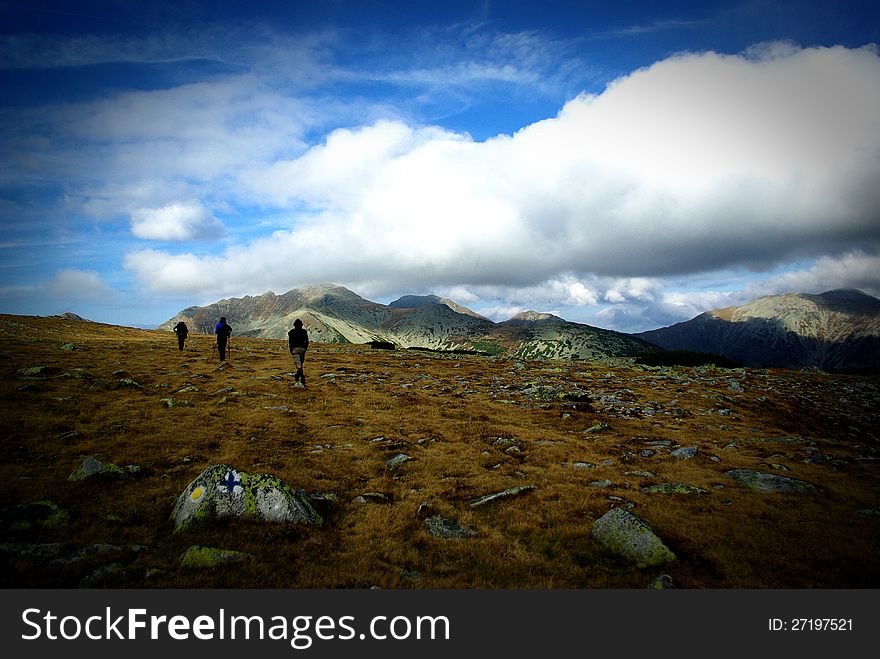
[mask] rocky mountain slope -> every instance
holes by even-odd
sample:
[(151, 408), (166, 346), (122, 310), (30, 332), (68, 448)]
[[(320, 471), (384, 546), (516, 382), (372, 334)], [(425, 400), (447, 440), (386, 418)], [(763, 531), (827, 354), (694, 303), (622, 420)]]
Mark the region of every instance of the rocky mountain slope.
[(503, 323), (496, 323), (450, 300), (436, 296), (407, 295), (387, 305), (367, 301), (344, 287), (325, 284), (304, 287), (279, 295), (269, 292), (259, 296), (228, 299), (203, 307), (189, 307), (161, 325), (160, 329), (171, 329), (180, 319), (187, 323), (192, 331), (211, 334), (219, 316), (225, 316), (238, 336), (284, 339), (296, 318), (302, 319), (313, 341), (335, 343), (388, 342), (404, 348), (418, 347), (439, 350), (470, 350), (528, 358), (595, 359), (637, 355), (657, 348), (638, 338), (567, 321), (551, 315), (528, 312)]
[(835, 290), (816, 295), (791, 293), (760, 298), (748, 304), (706, 312), (689, 321), (636, 335), (664, 348), (716, 353), (750, 366), (800, 368), (808, 366), (842, 369), (880, 369), (880, 300), (857, 290)]

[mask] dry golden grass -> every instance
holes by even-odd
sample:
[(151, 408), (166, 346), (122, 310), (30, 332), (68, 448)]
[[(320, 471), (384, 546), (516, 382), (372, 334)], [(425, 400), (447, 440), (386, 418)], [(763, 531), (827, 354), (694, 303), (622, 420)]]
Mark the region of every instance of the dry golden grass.
[[(128, 587), (445, 588), (642, 588), (663, 571), (683, 588), (872, 587), (879, 586), (878, 379), (778, 371), (680, 369), (664, 371), (582, 362), (518, 363), (500, 358), (373, 350), (363, 346), (313, 345), (306, 358), (307, 389), (293, 388), (292, 363), (284, 342), (233, 337), (229, 362), (221, 368), (210, 336), (192, 335), (185, 353), (178, 352), (174, 334), (56, 319), (1, 316), (2, 507), (49, 499), (71, 513), (67, 526), (48, 530), (3, 529), (0, 543), (62, 543), (61, 557), (100, 542), (120, 547), (79, 561), (56, 562), (0, 552), (4, 586), (75, 587), (94, 569), (116, 561), (126, 570), (110, 585)], [(222, 461), (244, 471), (270, 473), (307, 492), (333, 494), (336, 501), (318, 505), (326, 521), (320, 528), (235, 522), (174, 533), (169, 517), (176, 498), (202, 469)], [(607, 552), (590, 537), (590, 524), (610, 508), (630, 504), (679, 557), (664, 568), (639, 569)], [(811, 494), (754, 493), (739, 486), (723, 473), (732, 468), (758, 469), (809, 481), (824, 491)], [(255, 560), (221, 569), (180, 569), (180, 554), (195, 544), (249, 552)], [(139, 464), (142, 474), (131, 480), (96, 478), (74, 483), (66, 479), (87, 454), (118, 465)], [(423, 520), (430, 513), (454, 519), (477, 533), (469, 539), (433, 538)], [(699, 495), (644, 494), (642, 486), (679, 481), (709, 490)], [(469, 506), (471, 499), (519, 485), (534, 485), (534, 491), (477, 508)], [(697, 457), (681, 461), (668, 452), (680, 446), (697, 446)], [(19, 370), (37, 365), (52, 368), (39, 379), (26, 379)], [(392, 471), (385, 463), (401, 451), (414, 458)], [(355, 496), (383, 492), (388, 502), (355, 503)], [(117, 386), (121, 377), (136, 381), (141, 388)], [(731, 379), (742, 385), (743, 393), (730, 389)], [(608, 428), (584, 434), (599, 423)]]

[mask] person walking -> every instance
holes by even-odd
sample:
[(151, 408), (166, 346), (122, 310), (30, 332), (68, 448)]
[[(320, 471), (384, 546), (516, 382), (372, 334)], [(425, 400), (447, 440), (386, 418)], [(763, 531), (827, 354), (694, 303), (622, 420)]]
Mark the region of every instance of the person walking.
[(183, 321), (179, 321), (177, 325), (172, 329), (177, 335), (179, 350), (183, 351), (185, 342), (187, 338), (188, 334), (188, 327)]
[(308, 332), (303, 328), (303, 324), (300, 319), (296, 319), (294, 323), (294, 328), (288, 332), (289, 344), (289, 350), (292, 356), (297, 370), (294, 376), (295, 382), (304, 387), (306, 383), (303, 367), (305, 356), (309, 343)]
[(217, 336), (217, 346), (220, 356), (220, 360), (223, 361), (226, 359), (226, 352), (228, 340), (232, 332), (231, 326), (227, 324), (226, 317), (221, 317), (219, 322), (215, 328), (215, 333)]

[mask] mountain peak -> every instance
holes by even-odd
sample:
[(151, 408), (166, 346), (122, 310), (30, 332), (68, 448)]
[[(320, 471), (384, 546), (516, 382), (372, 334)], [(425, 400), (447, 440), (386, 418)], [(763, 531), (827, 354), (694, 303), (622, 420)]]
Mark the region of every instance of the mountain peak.
[(559, 317), (549, 313), (539, 312), (532, 310), (527, 310), (517, 314), (510, 319), (512, 321), (525, 321), (532, 322), (552, 320), (561, 320)]
[(715, 353), (750, 366), (778, 366), (790, 368), (809, 366), (832, 368), (876, 369), (880, 363), (880, 300), (857, 290), (829, 290), (821, 294), (788, 293), (762, 297), (746, 304), (706, 312), (689, 321), (636, 335), (667, 349)]
[(486, 320), (483, 316), (447, 298), (445, 298), (432, 294), (427, 295), (405, 295), (390, 303), (388, 307), (399, 309), (414, 309), (428, 305), (436, 304), (443, 305), (458, 313), (470, 316), (476, 318)]

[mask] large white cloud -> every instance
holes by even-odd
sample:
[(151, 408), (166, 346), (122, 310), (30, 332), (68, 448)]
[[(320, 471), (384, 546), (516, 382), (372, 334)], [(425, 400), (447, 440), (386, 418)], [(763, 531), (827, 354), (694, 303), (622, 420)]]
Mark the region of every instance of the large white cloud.
[[(713, 53), (677, 55), (616, 81), (601, 94), (575, 97), (555, 117), (483, 142), (446, 130), (386, 120), (335, 132), (300, 156), (241, 173), (240, 197), (298, 214), (297, 226), (211, 256), (143, 251), (130, 254), (125, 263), (154, 290), (210, 295), (281, 290), (309, 281), (333, 280), (372, 294), (437, 288), (505, 286), (507, 291), (573, 281), (582, 287), (561, 292), (557, 304), (590, 305), (597, 301), (662, 303), (654, 278), (736, 268), (769, 269), (784, 262), (862, 250), (876, 254), (880, 241), (880, 64), (876, 48), (800, 48), (779, 44), (732, 57)], [(220, 287), (212, 275), (220, 262), (227, 276)]]

